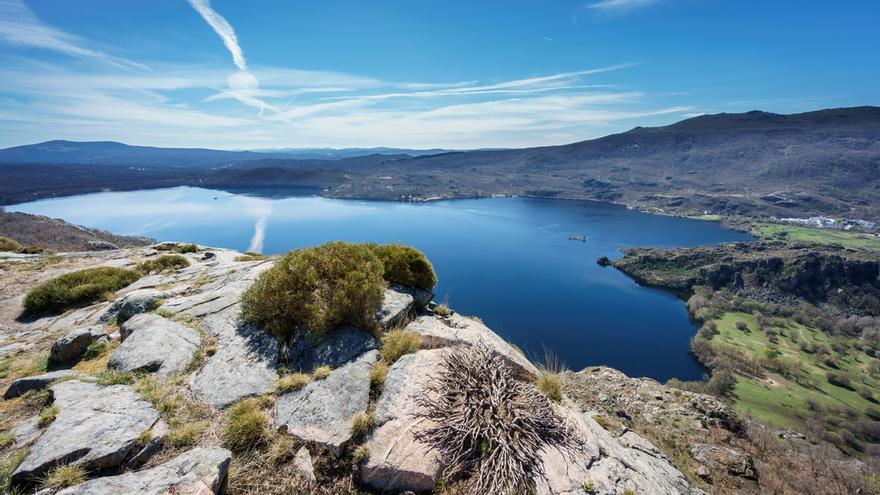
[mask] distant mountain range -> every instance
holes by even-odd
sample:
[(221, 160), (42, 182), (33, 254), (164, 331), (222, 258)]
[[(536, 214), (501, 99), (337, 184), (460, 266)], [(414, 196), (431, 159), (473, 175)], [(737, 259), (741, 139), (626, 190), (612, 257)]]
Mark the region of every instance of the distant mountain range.
[(443, 149), (425, 150), (386, 148), (286, 148), (278, 149), (231, 151), (196, 148), (167, 148), (143, 146), (134, 146), (112, 141), (82, 142), (54, 140), (35, 144), (13, 147), (0, 150), (0, 163), (25, 163), (99, 165), (120, 165), (154, 167), (219, 167), (247, 161), (272, 158), (316, 160), (335, 160), (367, 155), (396, 155), (419, 156), (449, 152)]
[(762, 215), (842, 214), (874, 218), (880, 217), (880, 107), (855, 107), (786, 115), (755, 111), (749, 113), (704, 115), (661, 127), (633, 129), (627, 132), (567, 145), (519, 149), (462, 151), (388, 149), (227, 151), (126, 146), (119, 143), (81, 143), (57, 141), (0, 150), (0, 166), (8, 179), (0, 188), (0, 202), (8, 203), (41, 197), (107, 189), (132, 189), (186, 184), (227, 189), (306, 189), (329, 197), (410, 200), (518, 195), (612, 201), (636, 207), (674, 213), (712, 213)]

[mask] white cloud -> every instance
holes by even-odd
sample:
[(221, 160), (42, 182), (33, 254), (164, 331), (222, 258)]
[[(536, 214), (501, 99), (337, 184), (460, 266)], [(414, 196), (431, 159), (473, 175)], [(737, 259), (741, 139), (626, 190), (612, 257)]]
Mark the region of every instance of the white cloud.
[(655, 3), (660, 0), (603, 0), (586, 5), (588, 8), (606, 11), (618, 11), (629, 10), (650, 5)]
[(0, 41), (9, 44), (44, 49), (54, 51), (75, 57), (96, 60), (116, 67), (146, 69), (144, 65), (122, 58), (109, 55), (102, 51), (86, 47), (85, 40), (43, 23), (36, 16), (21, 0), (0, 0)]
[(260, 116), (265, 110), (278, 111), (275, 107), (268, 104), (259, 98), (259, 83), (256, 77), (249, 71), (241, 48), (234, 30), (227, 20), (210, 7), (210, 0), (188, 0), (190, 4), (203, 18), (221, 39), (232, 56), (234, 63), (239, 71), (229, 76), (227, 82), (228, 90), (224, 91), (224, 95), (235, 99), (246, 105), (260, 109)]

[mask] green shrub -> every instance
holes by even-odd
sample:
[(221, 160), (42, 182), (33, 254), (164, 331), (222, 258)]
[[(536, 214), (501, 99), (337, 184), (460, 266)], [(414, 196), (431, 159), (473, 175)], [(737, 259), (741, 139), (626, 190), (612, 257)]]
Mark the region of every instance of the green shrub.
[(140, 276), (132, 270), (108, 267), (97, 267), (68, 273), (43, 283), (31, 289), (27, 294), (24, 300), (24, 314), (30, 316), (40, 316), (60, 313), (72, 308), (87, 306), (106, 298), (110, 294), (127, 286), (136, 281)]
[(413, 353), (419, 350), (422, 344), (421, 337), (418, 333), (404, 330), (394, 330), (385, 334), (382, 339), (382, 346), (380, 353), (382, 360), (388, 364), (392, 364), (403, 355)]
[(180, 269), (190, 266), (190, 262), (185, 257), (178, 254), (172, 255), (162, 255), (154, 259), (145, 261), (138, 265), (138, 270), (145, 274), (158, 273)]
[(254, 398), (240, 401), (231, 407), (227, 416), (222, 435), (224, 445), (234, 451), (243, 451), (261, 445), (269, 438), (268, 423), (266, 416), (261, 409), (261, 400)]
[(384, 245), (373, 245), (373, 250), (384, 265), (384, 278), (390, 283), (425, 289), (431, 289), (436, 285), (437, 279), (432, 265), (422, 252), (414, 248), (399, 244), (388, 244)]
[(385, 286), (382, 263), (368, 245), (332, 242), (320, 246), (289, 252), (270, 269), (261, 274), (251, 287), (242, 297), (242, 310), (245, 320), (263, 329), (285, 344), (307, 336), (319, 335), (346, 323), (368, 329), (376, 326), (375, 314), (381, 304)]
[(155, 246), (155, 249), (159, 251), (167, 251), (174, 252), (182, 254), (191, 253), (196, 253), (199, 249), (197, 245), (190, 243), (186, 244), (166, 243), (162, 243)]
[(19, 252), (23, 247), (21, 244), (14, 240), (6, 237), (0, 236), (0, 251), (7, 252)]

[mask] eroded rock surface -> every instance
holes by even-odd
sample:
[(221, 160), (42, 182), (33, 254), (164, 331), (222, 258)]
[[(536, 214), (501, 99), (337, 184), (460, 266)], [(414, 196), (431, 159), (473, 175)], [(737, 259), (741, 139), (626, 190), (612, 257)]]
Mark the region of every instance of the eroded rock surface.
[(439, 372), (444, 350), (421, 350), (401, 357), (390, 369), (375, 409), (376, 426), (367, 443), (371, 455), (360, 467), (360, 477), (363, 483), (378, 490), (393, 492), (411, 490), (419, 492), (431, 490), (443, 466), (436, 451), (431, 449), (429, 445), (419, 440), (417, 435), (433, 425), (429, 420), (418, 417), (419, 408), (416, 397), (426, 394), (431, 375)]
[(54, 342), (50, 350), (50, 361), (57, 363), (66, 363), (75, 361), (82, 357), (90, 344), (102, 339), (109, 340), (101, 326), (90, 326), (72, 330)]
[(186, 452), (154, 468), (95, 479), (60, 491), (55, 495), (106, 495), (110, 494), (127, 495), (200, 495), (221, 494), (231, 458), (231, 453), (227, 450), (219, 448), (197, 448)]
[(182, 372), (192, 360), (201, 342), (201, 338), (198, 332), (181, 324), (154, 314), (141, 314), (125, 322), (120, 329), (124, 339), (120, 346), (114, 351), (108, 363), (109, 368), (127, 372), (141, 371), (154, 372), (159, 380), (165, 380)]
[(433, 297), (433, 293), (429, 291), (421, 289), (406, 287), (400, 285), (392, 284), (385, 290), (381, 307), (376, 314), (376, 318), (381, 326), (389, 328), (399, 324), (405, 321), (408, 315), (412, 314), (417, 309), (423, 308), (430, 302)]
[(151, 439), (157, 440), (162, 438), (167, 428), (157, 412), (148, 402), (141, 400), (129, 385), (117, 385), (104, 387), (76, 380), (69, 380), (50, 387), (55, 406), (59, 408), (56, 418), (37, 441), (33, 443), (28, 454), (12, 475), (14, 484), (30, 484), (52, 467), (62, 464), (78, 464), (89, 470), (97, 471), (125, 465), (145, 448), (137, 441), (145, 431), (152, 431)]
[(289, 368), (309, 373), (319, 366), (326, 365), (337, 368), (347, 363), (368, 351), (379, 348), (379, 341), (372, 333), (355, 327), (347, 326), (330, 331), (323, 335), (315, 342), (302, 340), (288, 352)]
[(335, 453), (339, 453), (343, 445), (351, 439), (352, 418), (358, 413), (366, 411), (369, 401), (369, 377), (371, 369), (378, 357), (378, 351), (369, 351), (357, 359), (333, 371), (326, 379), (313, 381), (301, 389), (284, 395), (276, 402), (276, 424), (286, 428), (287, 433), (303, 441), (317, 443)]
[(277, 351), (277, 341), (266, 333), (242, 322), (240, 306), (236, 304), (217, 313), (205, 317), (202, 321), (202, 328), (216, 338), (216, 352), (208, 358), (204, 365), (192, 379), (191, 388), (200, 399), (218, 408), (225, 407), (245, 397), (268, 393), (274, 390), (279, 377), (276, 369)]
[(462, 344), (469, 345), (480, 343), (486, 344), (498, 354), (522, 377), (536, 376), (538, 372), (537, 368), (523, 355), (482, 323), (473, 319), (455, 314), (445, 318), (432, 315), (423, 315), (418, 317), (406, 326), (406, 330), (415, 332), (421, 335), (423, 347), (438, 348)]
[(126, 294), (113, 302), (101, 316), (101, 321), (109, 321), (113, 318), (117, 318), (118, 323), (124, 322), (136, 315), (144, 313), (155, 308), (158, 304), (166, 295), (164, 292), (154, 289), (136, 289)]
[(79, 376), (82, 374), (72, 370), (59, 370), (43, 374), (19, 378), (10, 385), (4, 394), (4, 399), (11, 399), (22, 395), (30, 391), (43, 389), (50, 385), (56, 381)]

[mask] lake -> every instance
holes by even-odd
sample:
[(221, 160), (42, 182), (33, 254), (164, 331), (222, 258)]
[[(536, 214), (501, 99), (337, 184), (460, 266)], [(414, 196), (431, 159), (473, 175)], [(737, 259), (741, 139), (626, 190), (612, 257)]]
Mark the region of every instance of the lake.
[[(700, 379), (706, 370), (689, 354), (689, 340), (697, 329), (688, 319), (683, 302), (668, 292), (639, 286), (612, 267), (599, 267), (595, 262), (598, 256), (620, 257), (619, 248), (637, 246), (691, 246), (751, 239), (748, 235), (723, 229), (716, 223), (645, 214), (612, 205), (590, 202), (524, 198), (507, 198), (414, 203), (377, 202), (327, 199), (318, 197), (283, 197), (277, 194), (247, 195), (195, 188), (183, 187), (129, 192), (110, 192), (44, 200), (10, 206), (6, 210), (41, 214), (113, 232), (275, 254), (332, 240), (408, 243), (423, 251), (433, 263), (439, 278), (435, 300), (447, 303), (459, 313), (478, 316), (501, 336), (522, 348), (531, 357), (543, 356), (545, 348), (553, 351), (575, 370), (591, 365), (609, 365), (633, 376), (646, 376), (662, 381), (674, 377), (687, 380)], [(585, 236), (585, 242), (569, 240), (569, 236)]]

